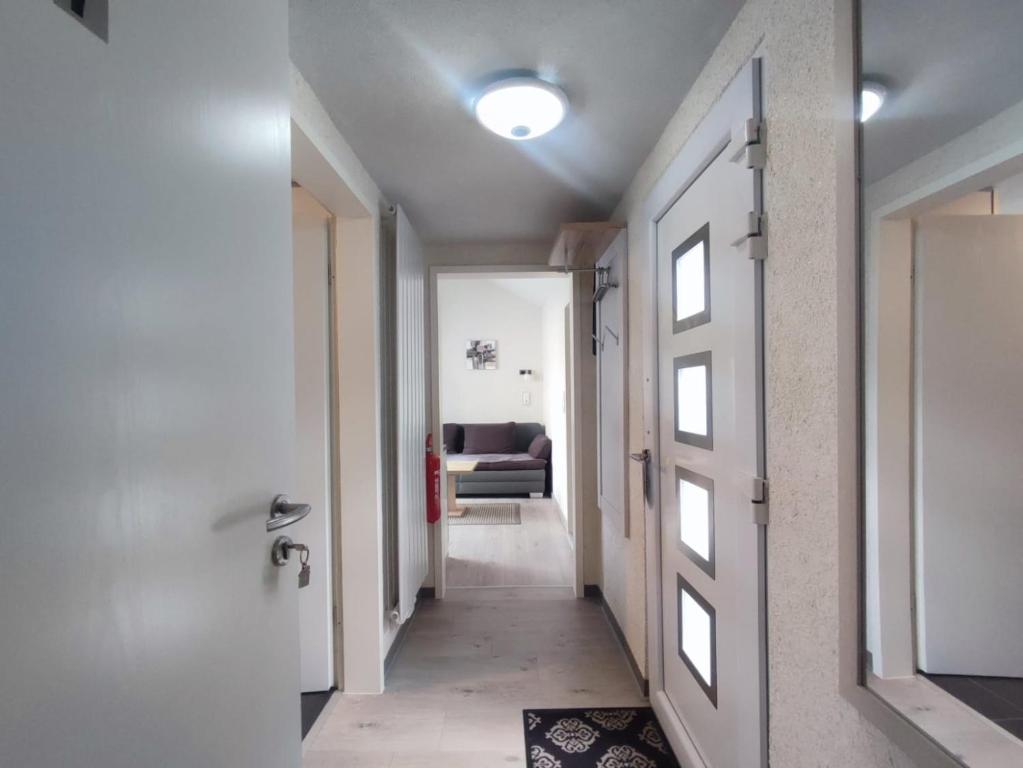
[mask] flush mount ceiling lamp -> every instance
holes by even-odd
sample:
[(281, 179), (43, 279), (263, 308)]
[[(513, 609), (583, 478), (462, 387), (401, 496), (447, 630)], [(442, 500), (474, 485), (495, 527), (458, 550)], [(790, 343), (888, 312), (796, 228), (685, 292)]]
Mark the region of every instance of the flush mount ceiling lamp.
[(549, 132), (562, 122), (568, 110), (568, 101), (561, 89), (545, 81), (532, 77), (513, 77), (493, 83), (484, 90), (475, 102), (475, 114), (481, 124), (494, 133), (508, 139), (518, 141), (534, 139)]
[(882, 85), (875, 81), (867, 80), (863, 82), (861, 98), (861, 104), (860, 121), (864, 123), (871, 119), (881, 108), (887, 95), (887, 89)]

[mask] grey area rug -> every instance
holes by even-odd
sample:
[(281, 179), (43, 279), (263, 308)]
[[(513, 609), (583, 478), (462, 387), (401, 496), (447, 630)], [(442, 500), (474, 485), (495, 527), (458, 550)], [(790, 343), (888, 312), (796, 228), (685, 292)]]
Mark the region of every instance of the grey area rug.
[(466, 505), (466, 512), (460, 517), (449, 517), (449, 525), (521, 525), (520, 505), (516, 503), (484, 503)]

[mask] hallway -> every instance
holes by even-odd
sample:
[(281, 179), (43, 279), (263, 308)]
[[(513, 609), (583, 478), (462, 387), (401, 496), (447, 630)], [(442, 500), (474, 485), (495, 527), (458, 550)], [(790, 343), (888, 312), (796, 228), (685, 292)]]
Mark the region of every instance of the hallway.
[(461, 589), (443, 601), (423, 602), (388, 677), (386, 693), (378, 696), (335, 696), (304, 744), (304, 768), (451, 768), (524, 765), (523, 708), (635, 706), (645, 704), (622, 651), (596, 601), (574, 599), (568, 588), (534, 588), (530, 589)]
[[(521, 508), (521, 525), (462, 525), (450, 524), (447, 566), (447, 586), (451, 588), (472, 587), (568, 587), (572, 584), (575, 563), (564, 522), (555, 499), (513, 499)], [(484, 500), (466, 499), (464, 503), (471, 505)]]

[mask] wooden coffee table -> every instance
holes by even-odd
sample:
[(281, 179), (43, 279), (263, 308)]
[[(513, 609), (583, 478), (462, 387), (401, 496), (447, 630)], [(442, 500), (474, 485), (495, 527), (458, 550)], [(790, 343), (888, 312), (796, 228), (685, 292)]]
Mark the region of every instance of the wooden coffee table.
[(456, 496), (457, 490), (457, 476), (468, 474), (475, 470), (477, 462), (469, 460), (454, 460), (446, 462), (447, 482), (447, 509), (449, 517), (459, 517), (465, 514), (466, 508), (458, 505)]

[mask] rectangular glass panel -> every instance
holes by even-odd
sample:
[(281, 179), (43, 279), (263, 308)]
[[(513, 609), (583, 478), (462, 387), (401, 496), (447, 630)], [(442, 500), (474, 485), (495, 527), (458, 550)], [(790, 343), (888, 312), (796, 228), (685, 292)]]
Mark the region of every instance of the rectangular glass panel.
[(674, 359), (675, 435), (676, 441), (711, 450), (713, 449), (712, 374), (711, 352), (705, 351), (679, 357)]
[(707, 367), (702, 365), (685, 368), (680, 368), (677, 373), (678, 380), (677, 385), (677, 424), (680, 431), (703, 436), (707, 436), (708, 430), (707, 397)]
[(683, 321), (705, 310), (704, 242), (700, 241), (676, 258), (675, 281), (675, 321)]
[(680, 478), (678, 491), (681, 541), (705, 560), (709, 561), (711, 556), (710, 521), (710, 494), (709, 490), (684, 479)]
[(681, 575), (677, 573), (678, 593), (678, 650), (679, 656), (713, 704), (717, 706), (716, 654), (716, 611)]
[(711, 318), (710, 295), (710, 245), (709, 223), (704, 225), (672, 251), (672, 274), (673, 332), (678, 333), (709, 322)]
[(712, 683), (711, 644), (711, 616), (687, 591), (683, 590), (681, 599), (682, 603), (682, 649), (691, 660), (697, 672), (708, 686)]

